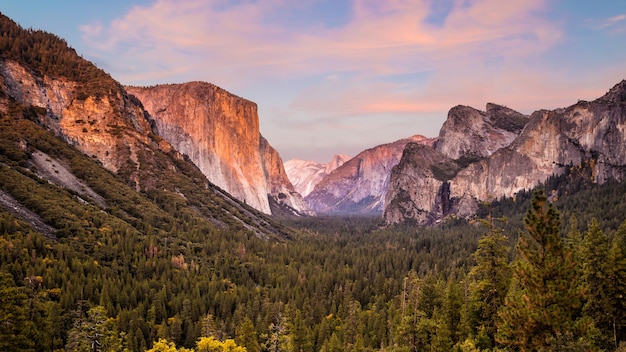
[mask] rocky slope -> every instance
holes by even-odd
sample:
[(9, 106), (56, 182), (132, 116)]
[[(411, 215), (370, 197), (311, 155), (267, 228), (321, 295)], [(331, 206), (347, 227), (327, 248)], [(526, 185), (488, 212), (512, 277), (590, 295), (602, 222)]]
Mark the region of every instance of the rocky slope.
[(444, 181), (460, 171), (460, 166), (452, 159), (431, 147), (410, 142), (405, 148), (400, 163), (391, 170), (390, 181), (384, 207), (384, 218), (387, 223), (396, 223), (408, 221), (424, 224), (432, 223), (449, 211), (452, 205), (447, 202), (444, 190)]
[[(567, 169), (584, 163), (591, 165), (593, 182), (602, 183), (611, 178), (623, 180), (626, 174), (626, 81), (622, 81), (601, 98), (591, 102), (581, 101), (567, 108), (550, 111), (542, 110), (533, 113), (524, 127), (519, 129), (524, 120), (520, 115), (508, 112), (499, 124), (516, 128), (504, 128), (510, 132), (521, 131), (507, 146), (502, 134), (496, 136), (500, 142), (500, 149), (494, 150), (490, 143), (470, 143), (476, 147), (466, 147), (465, 142), (456, 142), (454, 146), (437, 144), (435, 149), (442, 155), (457, 157), (455, 163), (459, 169), (437, 178), (422, 171), (426, 168), (434, 169), (433, 162), (425, 159), (434, 152), (426, 150), (405, 153), (403, 159), (393, 171), (384, 216), (387, 223), (395, 223), (409, 220), (421, 223), (431, 223), (452, 214), (466, 217), (472, 215), (476, 208), (477, 202), (503, 196), (511, 196), (523, 189), (529, 189), (544, 181), (550, 176), (563, 174)], [(474, 130), (477, 138), (469, 136), (468, 140), (484, 141), (494, 136), (494, 132), (481, 128)], [(440, 135), (448, 134), (461, 136), (463, 129), (467, 130), (469, 126), (461, 127), (461, 131), (442, 131), (457, 123), (445, 124)], [(418, 184), (433, 183), (427, 190), (420, 190)], [(463, 155), (482, 156), (469, 161), (463, 159)], [(426, 191), (430, 196), (416, 196)], [(439, 179), (439, 188), (433, 178)], [(485, 117), (490, 114), (489, 105)]]
[(42, 123), (87, 155), (99, 160), (105, 168), (117, 173), (124, 173), (139, 187), (150, 187), (150, 179), (140, 182), (139, 159), (146, 146), (158, 142), (149, 138), (152, 131), (149, 121), (145, 117), (143, 108), (118, 85), (115, 90), (104, 96), (87, 96), (81, 97), (76, 94), (78, 83), (64, 78), (59, 78), (39, 73), (31, 68), (10, 60), (0, 60), (0, 88), (11, 100), (23, 105), (37, 107), (42, 114)]
[(313, 211), (319, 214), (378, 214), (382, 213), (391, 170), (399, 161), (405, 146), (411, 142), (430, 145), (435, 141), (422, 136), (414, 136), (391, 143), (378, 146), (362, 152), (339, 167), (322, 179), (305, 199)]
[(258, 114), (256, 104), (232, 94), (214, 85), (201, 82), (192, 82), (183, 84), (160, 85), (151, 87), (126, 87), (127, 91), (139, 99), (154, 121), (156, 133), (174, 146), (177, 150), (186, 155), (197, 165), (211, 182), (253, 207), (267, 214), (272, 214), (268, 195), (280, 204), (286, 205), (301, 213), (309, 213), (308, 209), (287, 178), (277, 153), (260, 135)]
[(304, 197), (311, 193), (316, 185), (327, 175), (350, 159), (350, 157), (343, 154), (333, 155), (331, 162), (324, 164), (314, 161), (308, 161), (297, 159), (291, 159), (284, 163), (284, 167), (287, 174), (296, 191)]

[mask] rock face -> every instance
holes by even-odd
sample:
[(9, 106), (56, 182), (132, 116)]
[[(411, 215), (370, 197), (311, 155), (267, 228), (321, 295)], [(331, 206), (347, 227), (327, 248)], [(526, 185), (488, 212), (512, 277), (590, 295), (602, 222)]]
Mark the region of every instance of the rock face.
[[(477, 202), (503, 196), (512, 196), (521, 190), (532, 188), (552, 175), (561, 175), (569, 167), (589, 163), (593, 169), (593, 182), (602, 183), (609, 179), (623, 180), (626, 176), (626, 81), (622, 81), (602, 97), (592, 102), (581, 101), (567, 108), (552, 111), (542, 110), (533, 113), (527, 123), (520, 129), (524, 119), (519, 114), (509, 111), (494, 126), (513, 126), (514, 128), (499, 128), (509, 132), (520, 132), (507, 146), (504, 132), (499, 134), (481, 127), (473, 129), (467, 140), (482, 141), (494, 136), (499, 142), (492, 144), (488, 142), (479, 143), (457, 142), (452, 148), (441, 138), (434, 148), (443, 156), (451, 157), (458, 167), (457, 171), (440, 178), (439, 188), (425, 169), (433, 169), (432, 150), (407, 150), (397, 168), (393, 169), (384, 217), (389, 224), (410, 220), (425, 224), (440, 220), (448, 215), (469, 216), (476, 210)], [(481, 120), (469, 113), (468, 119), (479, 125)], [(462, 158), (467, 155), (482, 156), (469, 161)], [(443, 126), (464, 126), (454, 121)], [(490, 105), (483, 116), (490, 116)], [(451, 118), (457, 119), (458, 115), (451, 111)], [(452, 133), (442, 130), (441, 136)], [(423, 192), (434, 193), (426, 197)], [(499, 149), (493, 150), (499, 144)]]
[(304, 197), (311, 193), (316, 185), (327, 175), (350, 159), (349, 156), (343, 154), (333, 155), (331, 162), (324, 164), (314, 161), (307, 161), (296, 159), (292, 159), (284, 163), (284, 167), (287, 174), (296, 191)]
[(305, 199), (311, 208), (318, 214), (382, 214), (385, 197), (388, 188), (391, 169), (399, 162), (405, 146), (411, 142), (428, 145), (432, 145), (435, 141), (422, 136), (414, 136), (409, 138), (372, 148), (362, 152), (339, 167), (322, 179)]
[(510, 144), (519, 134), (528, 121), (528, 117), (510, 109), (495, 104), (489, 103), (486, 108), (486, 113), (467, 106), (458, 106), (451, 109), (446, 120), (441, 129), (435, 149), (450, 158), (455, 159), (463, 158), (469, 161), (487, 157), (497, 150)]
[[(216, 86), (202, 82), (191, 82), (183, 84), (161, 85), (150, 87), (126, 87), (127, 91), (138, 98), (154, 120), (156, 133), (170, 143), (180, 152), (188, 156), (200, 169), (210, 181), (247, 204), (267, 214), (271, 214), (269, 196), (301, 213), (310, 211), (304, 204), (285, 175), (278, 153), (261, 137), (256, 104), (232, 94)], [(263, 160), (267, 156), (271, 160)]]
[(387, 223), (400, 223), (408, 220), (422, 224), (435, 222), (440, 215), (449, 211), (452, 205), (448, 203), (445, 196), (444, 187), (446, 180), (458, 172), (460, 167), (455, 161), (429, 146), (410, 143), (405, 147), (400, 163), (392, 169), (388, 191), (384, 208), (384, 217)]
[[(104, 167), (113, 172), (125, 173), (130, 180), (135, 182), (138, 188), (150, 186), (151, 181), (144, 179), (143, 186), (139, 178), (139, 158), (147, 145), (157, 142), (150, 139), (151, 127), (140, 104), (126, 93), (120, 85), (114, 84), (117, 89), (104, 96), (90, 96), (80, 97), (75, 93), (78, 84), (67, 79), (50, 77), (44, 73), (38, 73), (16, 62), (8, 60), (0, 60), (0, 88), (5, 94), (19, 103), (40, 108), (45, 115), (43, 123), (51, 130), (84, 153), (100, 161)], [(162, 147), (168, 149), (166, 142)]]
[(260, 150), (263, 163), (263, 168), (269, 191), (268, 197), (271, 210), (274, 215), (282, 214), (293, 215), (305, 215), (309, 216), (316, 215), (309, 208), (303, 198), (293, 187), (284, 168), (282, 160), (279, 154), (269, 143), (264, 137), (261, 137)]

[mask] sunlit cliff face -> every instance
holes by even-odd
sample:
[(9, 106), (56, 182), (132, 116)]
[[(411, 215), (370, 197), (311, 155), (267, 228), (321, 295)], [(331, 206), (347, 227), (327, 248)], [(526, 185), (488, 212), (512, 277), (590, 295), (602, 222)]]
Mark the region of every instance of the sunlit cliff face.
[(140, 100), (154, 121), (157, 133), (171, 144), (180, 152), (189, 156), (210, 181), (247, 204), (267, 214), (271, 213), (268, 195), (275, 198), (278, 202), (306, 214), (308, 209), (287, 178), (279, 154), (260, 136), (258, 112), (256, 104), (208, 83), (192, 82), (178, 85), (161, 85), (147, 88), (127, 87), (128, 92)]
[(129, 161), (138, 165), (137, 151), (144, 145), (150, 143), (148, 136), (151, 130), (149, 123), (145, 118), (143, 109), (129, 99), (121, 88), (105, 96), (96, 97), (88, 96), (79, 98), (76, 93), (77, 83), (63, 79), (57, 79), (44, 75), (40, 76), (14, 62), (8, 61), (0, 61), (0, 70), (3, 89), (15, 100), (27, 106), (33, 106), (45, 110), (44, 124), (86, 155), (96, 158), (110, 171), (116, 172), (122, 167), (128, 167)]
[(260, 139), (259, 124), (256, 104), (233, 95), (215, 86), (206, 83), (195, 82), (181, 85), (163, 85), (147, 88), (127, 87), (128, 92), (138, 98), (155, 121), (157, 133), (172, 144), (178, 151), (189, 156), (210, 181), (251, 206), (265, 213), (270, 213), (269, 203), (267, 199), (268, 189), (265, 180), (259, 148)]

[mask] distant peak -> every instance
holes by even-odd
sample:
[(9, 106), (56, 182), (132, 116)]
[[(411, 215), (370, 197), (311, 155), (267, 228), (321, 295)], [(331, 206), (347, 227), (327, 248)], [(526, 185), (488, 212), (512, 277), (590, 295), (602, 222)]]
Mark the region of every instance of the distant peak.
[(331, 163), (335, 162), (336, 161), (346, 161), (352, 158), (348, 155), (344, 154), (335, 154), (332, 159)]

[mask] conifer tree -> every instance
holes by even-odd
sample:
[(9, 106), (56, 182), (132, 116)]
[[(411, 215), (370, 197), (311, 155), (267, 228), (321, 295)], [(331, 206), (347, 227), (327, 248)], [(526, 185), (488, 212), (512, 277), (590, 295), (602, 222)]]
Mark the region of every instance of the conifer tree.
[(15, 284), (12, 276), (8, 273), (0, 272), (0, 350), (5, 351), (28, 351), (33, 350), (34, 344), (26, 332), (32, 329), (32, 323), (28, 320), (27, 303), (27, 295), (19, 288)]
[(254, 327), (254, 325), (250, 318), (246, 316), (240, 324), (236, 326), (235, 332), (236, 332), (235, 342), (241, 346), (246, 348), (248, 352), (260, 352), (260, 347), (257, 336), (257, 333)]
[(97, 306), (88, 310), (86, 316), (80, 318), (76, 321), (73, 329), (69, 332), (67, 348), (74, 351), (116, 351), (122, 349), (122, 339), (117, 332), (114, 320), (107, 317), (105, 308), (101, 306)]
[(473, 281), (470, 286), (470, 293), (472, 317), (471, 323), (477, 329), (476, 333), (480, 332), (488, 337), (489, 341), (488, 347), (479, 342), (479, 347), (484, 348), (493, 347), (495, 343), (497, 312), (504, 303), (510, 280), (510, 270), (507, 257), (509, 249), (506, 245), (507, 238), (502, 234), (500, 229), (495, 228), (493, 221), (490, 216), (485, 223), (489, 229), (487, 234), (479, 240), (478, 247), (473, 256), (476, 263), (470, 273), (470, 277)]
[(560, 217), (553, 205), (548, 203), (544, 192), (538, 190), (534, 195), (529, 209), (524, 220), (526, 232), (520, 234), (517, 247), (520, 258), (515, 264), (513, 270), (513, 282), (503, 308), (499, 313), (499, 320), (496, 342), (525, 351), (536, 351), (547, 345), (550, 340), (557, 336), (572, 334), (579, 335), (575, 330), (575, 316), (580, 307), (580, 299), (577, 288), (572, 285), (575, 275), (574, 264), (569, 251), (560, 236)]
[(610, 347), (610, 341), (613, 334), (613, 320), (614, 314), (613, 299), (616, 293), (612, 281), (614, 266), (609, 257), (609, 240), (600, 227), (597, 221), (593, 219), (584, 238), (582, 250), (582, 280), (584, 284), (584, 296), (585, 302), (583, 308), (583, 313), (588, 317), (592, 319), (596, 328), (600, 329), (599, 344), (603, 348)]
[(611, 277), (613, 292), (612, 300), (613, 314), (611, 318), (613, 347), (617, 348), (621, 343), (625, 344), (626, 338), (626, 221), (624, 221), (615, 234), (613, 239), (609, 255), (609, 260), (613, 269)]
[(399, 297), (399, 306), (400, 310), (399, 315), (400, 320), (397, 326), (396, 337), (397, 343), (403, 346), (407, 346), (410, 351), (416, 351), (420, 342), (420, 338), (418, 328), (421, 319), (424, 319), (425, 313), (419, 309), (421, 289), (421, 281), (415, 272), (411, 271), (408, 276), (404, 278), (402, 291)]

